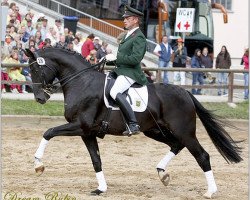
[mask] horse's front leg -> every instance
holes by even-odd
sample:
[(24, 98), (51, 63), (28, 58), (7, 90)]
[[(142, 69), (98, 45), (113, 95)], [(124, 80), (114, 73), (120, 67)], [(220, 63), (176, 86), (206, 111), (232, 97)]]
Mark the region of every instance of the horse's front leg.
[(78, 122), (73, 122), (71, 123), (70, 123), (62, 125), (52, 128), (48, 129), (44, 134), (39, 146), (35, 154), (35, 169), (36, 173), (43, 173), (44, 169), (45, 169), (43, 164), (42, 162), (42, 158), (44, 154), (45, 149), (50, 139), (51, 139), (56, 136), (79, 136), (83, 135), (83, 131), (80, 127), (80, 123)]
[(99, 149), (96, 137), (95, 136), (83, 137), (82, 135), (82, 140), (83, 140), (90, 154), (94, 169), (96, 173), (96, 177), (98, 182), (98, 188), (90, 193), (92, 194), (90, 195), (99, 195), (107, 190), (107, 186), (106, 181), (104, 177), (104, 174), (102, 170), (102, 166)]

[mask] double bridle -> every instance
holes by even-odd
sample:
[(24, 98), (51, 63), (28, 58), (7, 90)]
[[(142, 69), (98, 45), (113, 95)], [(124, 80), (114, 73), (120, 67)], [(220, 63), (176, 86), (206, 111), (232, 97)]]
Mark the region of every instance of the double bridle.
[[(106, 59), (104, 59), (100, 62), (87, 68), (81, 70), (67, 76), (51, 84), (48, 84), (46, 81), (44, 70), (43, 66), (44, 67), (46, 67), (50, 69), (56, 77), (57, 73), (55, 70), (46, 64), (41, 65), (37, 62), (37, 58), (39, 58), (38, 54), (35, 51), (34, 53), (36, 60), (29, 64), (29, 67), (35, 63), (37, 63), (42, 72), (40, 78), (40, 82), (33, 83), (33, 85), (42, 85), (42, 87), (45, 93), (50, 96), (52, 94), (59, 90), (60, 87), (62, 87), (81, 74), (89, 70), (93, 69), (97, 69), (100, 71), (102, 71), (106, 62)], [(53, 89), (54, 86), (58, 84), (59, 82), (61, 85), (61, 86), (54, 90)]]

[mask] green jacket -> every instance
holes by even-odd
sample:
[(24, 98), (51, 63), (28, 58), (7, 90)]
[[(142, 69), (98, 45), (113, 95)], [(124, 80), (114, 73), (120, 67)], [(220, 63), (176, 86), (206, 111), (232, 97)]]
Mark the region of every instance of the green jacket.
[(146, 51), (146, 39), (144, 35), (138, 27), (128, 38), (125, 39), (125, 35), (124, 37), (120, 43), (118, 48), (116, 64), (117, 66), (118, 67), (113, 70), (118, 74), (116, 75), (124, 75), (129, 77), (136, 81), (138, 83), (142, 85), (146, 85), (148, 83), (147, 79), (145, 75), (141, 69), (140, 63), (144, 56)]

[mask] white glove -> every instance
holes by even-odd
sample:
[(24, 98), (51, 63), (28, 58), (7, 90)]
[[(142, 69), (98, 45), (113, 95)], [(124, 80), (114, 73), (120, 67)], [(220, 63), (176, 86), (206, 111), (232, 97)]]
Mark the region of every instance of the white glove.
[(107, 54), (105, 57), (106, 60), (109, 61), (115, 61), (117, 59), (115, 55), (111, 53), (112, 54)]

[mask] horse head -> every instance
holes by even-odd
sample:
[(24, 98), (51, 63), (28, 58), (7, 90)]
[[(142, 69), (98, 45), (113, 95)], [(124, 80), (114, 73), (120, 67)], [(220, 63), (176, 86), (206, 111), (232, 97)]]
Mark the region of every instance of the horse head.
[(56, 77), (56, 63), (51, 61), (50, 59), (42, 55), (42, 51), (45, 51), (43, 50), (38, 50), (37, 52), (33, 52), (28, 49), (26, 49), (25, 53), (28, 58), (29, 56), (29, 64), (31, 76), (33, 84), (33, 90), (36, 101), (42, 104), (46, 103), (46, 101), (50, 98), (50, 94), (48, 90), (48, 86), (53, 83), (53, 81)]

